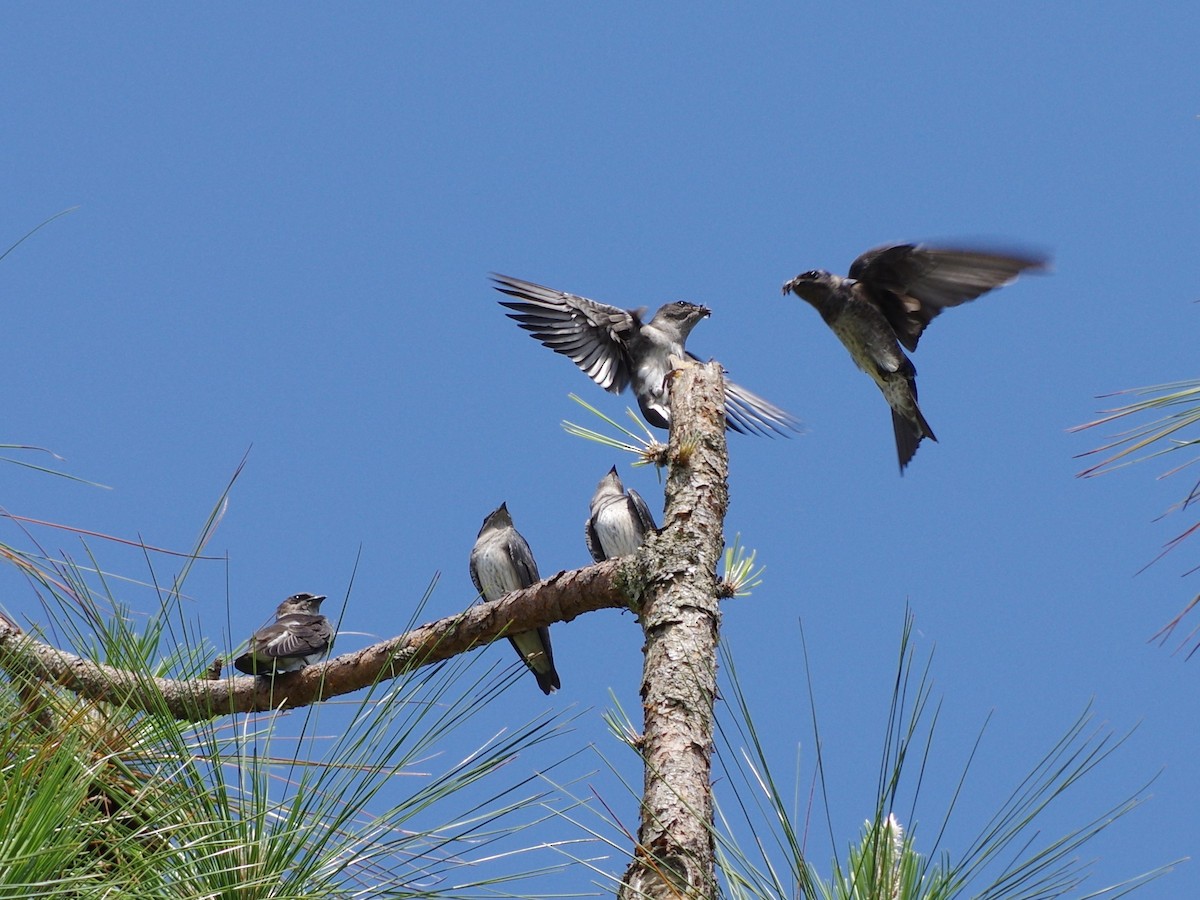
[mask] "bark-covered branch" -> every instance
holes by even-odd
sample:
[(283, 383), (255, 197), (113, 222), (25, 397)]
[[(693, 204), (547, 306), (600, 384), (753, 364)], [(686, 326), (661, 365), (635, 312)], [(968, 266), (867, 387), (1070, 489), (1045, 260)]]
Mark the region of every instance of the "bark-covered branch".
[(716, 567), (723, 549), (723, 523), (728, 501), (724, 393), (720, 366), (711, 364), (681, 370), (671, 392), (671, 427), (665, 523), (660, 533), (647, 540), (637, 557), (647, 578), (641, 589), (641, 617), (646, 642), (641, 693), (644, 705), (643, 751), (645, 779), (637, 846), (618, 895), (625, 900), (636, 898), (715, 898), (711, 764), (719, 610), (717, 596)]
[(716, 569), (722, 551), (728, 475), (723, 382), (719, 365), (712, 363), (680, 369), (671, 391), (672, 426), (668, 450), (667, 501), (663, 529), (650, 536), (634, 556), (561, 573), (492, 603), (474, 605), (461, 613), (274, 680), (245, 676), (166, 680), (98, 664), (39, 642), (0, 618), (0, 669), (19, 679), (67, 689), (87, 698), (147, 711), (166, 712), (180, 720), (201, 720), (229, 714), (298, 707), (354, 691), (479, 647), (508, 634), (570, 620), (595, 609), (632, 607), (639, 612), (645, 640), (643, 677), (644, 735), (642, 743), (645, 777), (637, 844), (619, 892), (620, 898), (715, 898), (711, 764), (719, 612)]
[(571, 620), (584, 613), (605, 608), (624, 608), (636, 601), (636, 589), (624, 569), (632, 569), (633, 561), (614, 560), (558, 574), (493, 603), (473, 605), (462, 613), (432, 622), (390, 639), (274, 679), (239, 676), (212, 680), (151, 678), (126, 670), (99, 664), (35, 640), (0, 618), (0, 668), (12, 676), (59, 686), (91, 699), (148, 711), (166, 710), (177, 719), (196, 721), (229, 714), (298, 707), (354, 691), (484, 645), (507, 634)]

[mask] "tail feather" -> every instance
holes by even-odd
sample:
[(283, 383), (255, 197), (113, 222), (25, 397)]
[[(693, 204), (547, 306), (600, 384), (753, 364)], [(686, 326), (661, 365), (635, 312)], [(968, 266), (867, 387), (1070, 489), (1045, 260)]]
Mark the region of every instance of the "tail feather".
[(548, 695), (561, 688), (561, 683), (557, 672), (553, 667), (547, 672), (541, 672), (534, 670), (534, 674), (536, 678), (538, 685), (542, 692)]
[(535, 631), (523, 632), (509, 636), (510, 643), (534, 675), (540, 689), (546, 694), (550, 694), (562, 686), (554, 664), (553, 655), (548, 627), (541, 627)]
[(922, 439), (928, 438), (936, 442), (937, 439), (918, 406), (913, 405), (912, 410), (914, 417), (910, 418), (892, 409), (892, 419), (901, 475), (914, 456)]

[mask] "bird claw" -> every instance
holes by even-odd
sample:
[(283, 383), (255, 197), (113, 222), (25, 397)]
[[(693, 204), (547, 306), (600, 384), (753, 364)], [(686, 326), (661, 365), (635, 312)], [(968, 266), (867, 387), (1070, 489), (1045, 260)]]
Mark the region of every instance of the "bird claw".
[(668, 377), (681, 370), (694, 367), (698, 363), (688, 357), (683, 357), (673, 354), (669, 354), (667, 358), (668, 364), (672, 367), (668, 373)]
[(669, 368), (663, 379), (662, 387), (664, 392), (669, 392), (671, 382), (684, 370), (696, 366), (696, 361), (686, 357), (681, 357), (671, 353), (667, 358)]

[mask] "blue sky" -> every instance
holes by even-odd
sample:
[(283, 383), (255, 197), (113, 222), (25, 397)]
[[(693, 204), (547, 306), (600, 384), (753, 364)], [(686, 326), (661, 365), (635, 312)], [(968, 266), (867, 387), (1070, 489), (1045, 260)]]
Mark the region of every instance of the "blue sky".
[[(3, 247), (61, 208), (79, 205), (0, 263), (7, 381), (3, 441), (51, 447), (72, 473), (112, 486), (108, 492), (7, 468), (3, 506), (11, 512), (186, 550), (247, 447), (251, 455), (210, 552), (229, 554), (193, 575), (189, 601), (215, 643), (241, 640), (285, 595), (304, 589), (344, 597), (361, 546), (345, 628), (385, 636), (400, 630), (433, 572), (443, 572), (430, 614), (450, 614), (472, 600), (466, 559), (483, 516), (505, 499), (545, 574), (587, 563), (582, 525), (593, 486), (611, 465), (660, 509), (654, 475), (561, 432), (571, 390), (613, 414), (625, 408), (505, 319), (485, 276), (496, 270), (630, 308), (686, 298), (712, 307), (688, 346), (721, 360), (737, 381), (802, 417), (809, 432), (790, 441), (732, 437), (729, 537), (739, 532), (768, 568), (762, 588), (725, 608), (724, 632), (784, 773), (802, 756), (802, 793), (811, 779), (811, 743), (797, 623), (805, 624), (837, 827), (847, 842), (867, 815), (903, 612), (909, 603), (945, 703), (939, 733), (945, 779), (954, 779), (985, 716), (993, 717), (972, 777), (968, 815), (990, 810), (1090, 701), (1099, 720), (1136, 733), (1050, 824), (1081, 823), (1161, 771), (1151, 799), (1098, 844), (1095, 887), (1197, 851), (1200, 749), (1194, 713), (1197, 667), (1145, 641), (1199, 589), (1188, 548), (1134, 577), (1185, 520), (1152, 521), (1192, 484), (1147, 467), (1084, 482), (1073, 476), (1101, 433), (1067, 434), (1105, 405), (1096, 394), (1195, 376), (1200, 192), (1195, 64), (1200, 22), (1193, 4), (1096, 3), (1072, 8), (1016, 1), (968, 10), (954, 4), (760, 4), (756, 6), (404, 5), (8, 6), (0, 32)], [(781, 282), (810, 267), (842, 271), (867, 247), (910, 239), (1015, 243), (1052, 252), (1055, 268), (938, 318), (915, 355), (924, 412), (942, 442), (925, 443), (904, 478), (898, 477), (886, 404), (809, 307), (778, 295)], [(547, 704), (583, 710), (572, 739), (620, 755), (599, 719), (611, 691), (636, 711), (642, 637), (631, 616), (604, 612), (553, 629), (563, 690), (547, 702), (529, 680), (489, 717), (523, 722)], [(1141, 897), (1200, 895), (1198, 867), (1190, 862)], [(39, 616), (21, 579), (6, 572), (3, 605), (18, 615)], [(636, 807), (600, 775), (597, 788), (631, 824)], [(82, 554), (70, 534), (38, 532), (48, 549)], [(112, 566), (140, 576), (138, 558), (105, 548)], [(153, 609), (152, 591), (130, 584), (127, 602)]]

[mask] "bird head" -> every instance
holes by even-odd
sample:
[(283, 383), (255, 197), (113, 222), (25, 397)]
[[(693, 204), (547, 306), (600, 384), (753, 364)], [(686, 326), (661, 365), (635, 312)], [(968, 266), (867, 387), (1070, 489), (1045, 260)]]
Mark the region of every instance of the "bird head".
[(622, 483), (619, 477), (617, 467), (614, 465), (604, 477), (599, 482), (595, 492), (594, 499), (606, 496), (623, 494), (624, 488)]
[(823, 298), (836, 287), (840, 279), (836, 276), (824, 270), (810, 270), (797, 276), (783, 285), (782, 291), (784, 295), (792, 293), (810, 302), (815, 302)]
[(479, 532), (479, 536), (490, 530), (499, 530), (508, 527), (512, 527), (512, 520), (505, 501), (499, 507), (488, 514), (483, 523)]
[(711, 315), (711, 310), (705, 306), (684, 301), (676, 301), (660, 307), (652, 320), (654, 324), (672, 326), (679, 331), (681, 339), (685, 339), (695, 325), (702, 319)]
[(287, 598), (279, 605), (276, 611), (276, 617), (293, 614), (318, 615), (321, 602), (327, 598), (323, 595), (317, 595), (309, 593), (298, 593)]

